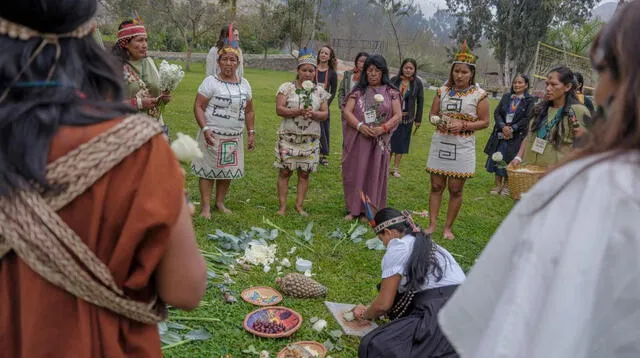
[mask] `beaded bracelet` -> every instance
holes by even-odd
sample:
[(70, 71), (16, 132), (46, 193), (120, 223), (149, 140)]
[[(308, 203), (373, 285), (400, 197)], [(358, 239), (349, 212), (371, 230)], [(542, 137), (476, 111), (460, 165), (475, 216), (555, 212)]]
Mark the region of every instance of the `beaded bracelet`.
[(384, 123), (383, 125), (382, 123), (382, 128), (386, 134), (388, 131), (389, 131), (387, 127), (386, 128), (386, 123)]

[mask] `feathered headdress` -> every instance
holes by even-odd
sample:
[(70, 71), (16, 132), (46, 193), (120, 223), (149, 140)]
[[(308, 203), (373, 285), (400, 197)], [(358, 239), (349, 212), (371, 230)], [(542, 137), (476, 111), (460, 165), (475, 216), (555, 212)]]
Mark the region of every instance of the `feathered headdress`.
[(143, 20), (139, 16), (136, 11), (132, 18), (132, 23), (123, 25), (121, 29), (117, 32), (117, 39), (121, 47), (125, 47), (127, 42), (132, 38), (136, 36), (143, 35), (147, 35)]
[(228, 31), (228, 36), (227, 38), (223, 40), (223, 47), (218, 50), (218, 54), (219, 56), (223, 54), (224, 53), (232, 53), (239, 57), (240, 53), (239, 49), (239, 45), (237, 41), (233, 39), (233, 34), (234, 30), (233, 28), (233, 24), (232, 22), (229, 26)]
[(305, 47), (301, 49), (300, 49), (298, 53), (298, 67), (304, 64), (310, 64), (314, 66), (314, 67), (317, 66), (317, 62), (312, 48), (309, 48)]
[(453, 64), (459, 63), (466, 64), (473, 66), (477, 65), (476, 64), (477, 58), (473, 53), (472, 54), (469, 48), (468, 47), (466, 39), (460, 47), (460, 51), (455, 54)]

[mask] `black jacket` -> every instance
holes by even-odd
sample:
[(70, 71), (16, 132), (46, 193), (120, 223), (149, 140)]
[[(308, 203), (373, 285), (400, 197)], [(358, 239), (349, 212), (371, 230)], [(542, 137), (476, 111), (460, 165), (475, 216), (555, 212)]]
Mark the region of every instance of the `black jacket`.
[[(407, 116), (403, 118), (403, 123), (407, 124), (413, 122), (421, 123), (423, 114), (424, 102), (424, 88), (421, 80), (416, 75), (410, 85), (411, 91), (408, 96), (408, 104), (403, 112), (407, 112)], [(399, 89), (402, 80), (399, 76), (395, 76), (389, 80)], [(404, 98), (400, 98), (401, 103), (404, 102)]]
[(495, 124), (491, 135), (484, 150), (487, 155), (491, 155), (497, 151), (500, 141), (499, 134), (505, 126), (509, 125), (513, 130), (513, 137), (508, 141), (507, 152), (505, 161), (509, 162), (517, 153), (523, 140), (527, 135), (530, 117), (531, 112), (536, 102), (536, 98), (527, 93), (519, 104), (514, 114), (513, 121), (509, 124), (506, 123), (507, 114), (510, 106), (512, 94), (507, 92), (502, 98), (494, 112), (494, 118)]

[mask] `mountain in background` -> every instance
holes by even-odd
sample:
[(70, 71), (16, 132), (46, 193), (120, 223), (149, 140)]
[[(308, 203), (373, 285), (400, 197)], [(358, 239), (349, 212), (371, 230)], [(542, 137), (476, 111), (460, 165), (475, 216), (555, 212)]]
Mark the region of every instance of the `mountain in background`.
[(594, 8), (592, 12), (592, 18), (598, 18), (602, 21), (607, 22), (612, 18), (616, 10), (617, 6), (617, 2), (608, 2)]

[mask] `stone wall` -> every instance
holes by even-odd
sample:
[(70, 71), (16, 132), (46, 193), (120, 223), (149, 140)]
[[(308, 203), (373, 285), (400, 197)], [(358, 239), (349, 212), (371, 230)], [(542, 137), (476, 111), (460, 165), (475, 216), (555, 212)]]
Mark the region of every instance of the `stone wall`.
[[(296, 59), (289, 55), (278, 54), (265, 56), (261, 54), (244, 54), (244, 66), (248, 68), (256, 68), (276, 70), (289, 71), (295, 70), (297, 63)], [(149, 54), (152, 58), (157, 59), (178, 60), (184, 60), (186, 57), (186, 53), (174, 52), (168, 52), (150, 51)], [(207, 53), (192, 53), (191, 58), (193, 62), (205, 62)]]

